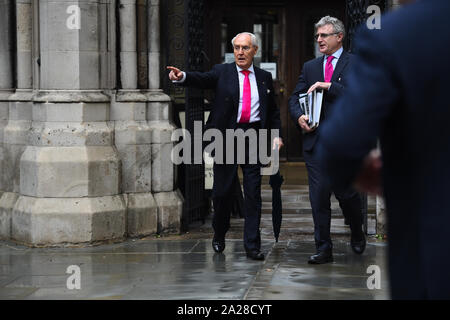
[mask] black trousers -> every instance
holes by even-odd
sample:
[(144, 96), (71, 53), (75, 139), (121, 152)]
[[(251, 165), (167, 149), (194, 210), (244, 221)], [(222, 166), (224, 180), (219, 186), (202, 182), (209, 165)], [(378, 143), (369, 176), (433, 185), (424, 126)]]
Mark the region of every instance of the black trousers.
[[(235, 160), (233, 164), (219, 164), (215, 163), (213, 168), (214, 174), (213, 196), (214, 214), (212, 224), (216, 237), (224, 238), (230, 226), (230, 217), (232, 208), (234, 188), (236, 183), (235, 179), (239, 165), (242, 169), (243, 175), (244, 203), (244, 247), (246, 251), (253, 250), (260, 250), (261, 244), (260, 229), (261, 207), (261, 166), (259, 162), (251, 164), (249, 160), (251, 152), (258, 152), (258, 148), (254, 149), (250, 148), (249, 142), (246, 138), (245, 153), (245, 163), (239, 164), (237, 162), (236, 152), (238, 148), (235, 143)], [(256, 130), (260, 129), (260, 122), (247, 124), (240, 124), (237, 126), (245, 131), (249, 129)]]
[(351, 233), (354, 240), (360, 240), (363, 235), (362, 226), (363, 220), (360, 195), (354, 189), (350, 188), (343, 190), (332, 190), (325, 176), (323, 176), (314, 148), (312, 151), (304, 151), (304, 157), (306, 164), (308, 174), (309, 190), (309, 196), (312, 210), (314, 225), (314, 232), (316, 247), (317, 251), (328, 251), (332, 249), (332, 243), (330, 234), (331, 220), (331, 203), (330, 198), (333, 191), (342, 210), (344, 216), (350, 224)]

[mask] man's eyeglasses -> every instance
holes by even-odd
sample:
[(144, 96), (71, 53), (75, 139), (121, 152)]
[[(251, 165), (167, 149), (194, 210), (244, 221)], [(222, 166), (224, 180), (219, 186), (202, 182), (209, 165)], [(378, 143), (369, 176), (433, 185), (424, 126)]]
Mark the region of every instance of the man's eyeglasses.
[(238, 52), (242, 49), (245, 52), (247, 52), (252, 48), (248, 46), (234, 46), (234, 50)]
[(320, 37), (323, 39), (329, 37), (329, 36), (339, 34), (339, 32), (336, 32), (332, 33), (328, 33), (330, 34), (325, 33), (321, 33), (317, 34), (314, 36), (315, 40), (318, 40), (319, 36)]

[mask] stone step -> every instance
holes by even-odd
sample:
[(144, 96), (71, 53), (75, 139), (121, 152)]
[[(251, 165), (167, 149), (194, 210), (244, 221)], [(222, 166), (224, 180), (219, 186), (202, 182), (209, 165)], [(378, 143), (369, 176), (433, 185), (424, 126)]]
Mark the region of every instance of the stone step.
[[(281, 191), (283, 214), (312, 214), (312, 211), (309, 199), (309, 195), (308, 186), (287, 186), (293, 188), (283, 189)], [(262, 190), (261, 194), (262, 198), (262, 213), (270, 214), (272, 211), (272, 191), (270, 188)], [(331, 208), (332, 212), (332, 216), (342, 216), (342, 212), (339, 206), (338, 201), (333, 194), (330, 199)], [(368, 214), (375, 214), (376, 210), (376, 197), (368, 196)]]
[[(304, 235), (314, 235), (314, 224), (311, 216), (299, 216), (295, 217), (291, 216), (283, 216), (280, 231), (280, 240), (292, 238), (293, 236)], [(347, 236), (351, 234), (349, 226), (345, 225), (343, 217), (332, 217), (331, 222), (331, 233), (332, 237), (339, 236)], [(261, 226), (261, 235), (263, 239), (273, 239), (273, 228), (271, 215), (267, 214), (262, 214), (260, 228)], [(230, 225), (230, 231), (231, 231), (239, 235), (243, 230), (243, 223), (244, 219), (232, 218)], [(375, 216), (368, 216), (368, 235), (372, 235), (376, 234), (376, 221)]]
[[(313, 209), (309, 208), (287, 209), (283, 208), (282, 213), (284, 215), (312, 215), (312, 210)], [(340, 217), (338, 216), (343, 216), (342, 211), (339, 209), (332, 209), (330, 214), (334, 217), (335, 216)], [(271, 215), (272, 213), (272, 209), (270, 208), (266, 208), (261, 210), (262, 214), (266, 214)], [(368, 209), (368, 215), (371, 216), (371, 215), (375, 216), (377, 214), (373, 211)]]

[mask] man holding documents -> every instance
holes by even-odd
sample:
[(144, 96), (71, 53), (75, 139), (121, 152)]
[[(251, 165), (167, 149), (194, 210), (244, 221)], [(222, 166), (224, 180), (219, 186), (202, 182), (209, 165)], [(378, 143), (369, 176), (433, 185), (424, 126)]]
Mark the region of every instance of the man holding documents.
[[(351, 247), (355, 253), (362, 254), (365, 249), (366, 242), (362, 227), (363, 221), (359, 194), (354, 189), (338, 190), (332, 190), (326, 178), (321, 171), (315, 145), (318, 135), (317, 129), (321, 122), (326, 121), (330, 106), (345, 91), (346, 74), (351, 65), (352, 55), (344, 51), (342, 45), (345, 34), (345, 28), (342, 22), (334, 17), (325, 16), (315, 26), (315, 38), (319, 46), (319, 51), (325, 55), (309, 61), (304, 64), (303, 69), (295, 89), (289, 100), (289, 107), (292, 118), (301, 127), (303, 134), (303, 153), (308, 173), (309, 193), (313, 216), (316, 247), (317, 252), (309, 258), (308, 263), (315, 264), (321, 264), (333, 261), (332, 248), (332, 243), (330, 235), (331, 215), (330, 196), (333, 191), (338, 201), (343, 213), (351, 228)], [(300, 101), (305, 93), (309, 103), (300, 105)], [(309, 107), (309, 116), (307, 116)]]

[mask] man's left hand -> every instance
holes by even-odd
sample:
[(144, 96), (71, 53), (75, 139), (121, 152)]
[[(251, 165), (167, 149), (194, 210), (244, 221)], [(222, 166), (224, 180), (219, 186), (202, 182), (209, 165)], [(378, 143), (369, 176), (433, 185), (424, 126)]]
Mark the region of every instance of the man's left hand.
[(381, 153), (378, 149), (374, 149), (366, 156), (363, 162), (362, 167), (356, 178), (354, 182), (354, 186), (356, 190), (366, 193), (381, 196), (383, 195), (382, 183), (381, 178), (382, 162)]
[(308, 94), (317, 89), (320, 89), (329, 90), (330, 86), (331, 88), (331, 83), (329, 82), (316, 82), (315, 84), (310, 87), (307, 93), (309, 93)]
[(274, 149), (278, 148), (278, 151), (282, 148), (284, 144), (283, 143), (282, 138), (278, 137), (274, 139), (273, 142), (272, 150), (276, 150)]

